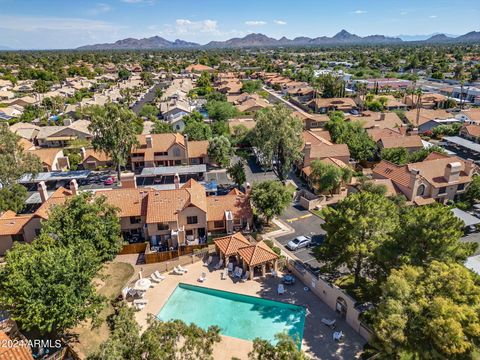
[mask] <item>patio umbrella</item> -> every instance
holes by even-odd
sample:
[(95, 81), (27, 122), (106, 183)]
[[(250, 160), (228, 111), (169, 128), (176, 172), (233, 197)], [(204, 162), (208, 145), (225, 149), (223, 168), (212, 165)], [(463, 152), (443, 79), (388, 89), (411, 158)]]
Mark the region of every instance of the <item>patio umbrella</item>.
[(151, 285), (151, 281), (147, 278), (141, 278), (135, 282), (134, 290), (141, 291), (145, 291), (149, 289)]

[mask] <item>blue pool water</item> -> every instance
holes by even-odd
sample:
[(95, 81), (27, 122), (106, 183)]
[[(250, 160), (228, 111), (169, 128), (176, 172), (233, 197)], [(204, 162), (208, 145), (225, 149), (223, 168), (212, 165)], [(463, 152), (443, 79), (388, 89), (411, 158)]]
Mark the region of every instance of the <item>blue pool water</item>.
[(166, 321), (178, 319), (187, 323), (193, 323), (205, 329), (213, 325), (219, 326), (221, 334), (251, 341), (258, 337), (275, 343), (274, 335), (280, 332), (286, 332), (294, 338), (301, 340), (303, 336), (303, 331), (306, 311), (304, 307), (270, 300), (185, 284), (179, 284), (157, 316), (159, 320)]

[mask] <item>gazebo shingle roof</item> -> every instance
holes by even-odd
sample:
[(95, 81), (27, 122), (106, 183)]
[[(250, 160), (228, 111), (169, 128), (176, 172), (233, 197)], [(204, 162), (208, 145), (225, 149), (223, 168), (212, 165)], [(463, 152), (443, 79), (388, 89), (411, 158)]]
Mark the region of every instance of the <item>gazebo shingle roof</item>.
[(222, 253), (226, 256), (237, 254), (239, 249), (243, 247), (249, 246), (251, 245), (248, 239), (245, 238), (241, 233), (237, 232), (237, 233), (227, 236), (218, 238), (214, 240), (215, 244)]
[(255, 266), (270, 261), (278, 259), (280, 257), (263, 241), (256, 244), (241, 248), (238, 251), (239, 256), (250, 266)]

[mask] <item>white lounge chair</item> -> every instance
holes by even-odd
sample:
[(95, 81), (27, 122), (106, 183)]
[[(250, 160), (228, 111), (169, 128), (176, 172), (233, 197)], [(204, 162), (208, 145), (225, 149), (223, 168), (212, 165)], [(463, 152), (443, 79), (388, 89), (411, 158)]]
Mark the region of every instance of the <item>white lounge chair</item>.
[(229, 269), (230, 275), (231, 277), (235, 277), (235, 275), (237, 272), (239, 268), (237, 265), (233, 271)]
[(161, 281), (165, 280), (166, 277), (159, 272), (157, 269), (153, 274), (154, 274), (157, 279)]
[(239, 267), (236, 270), (235, 275), (234, 273), (234, 278), (241, 278), (243, 273), (243, 269)]
[(179, 275), (183, 275), (184, 273), (184, 272), (176, 267), (174, 267), (173, 272), (174, 274)]
[(335, 341), (339, 341), (343, 339), (344, 335), (343, 331), (337, 331), (333, 333), (333, 340)]
[(203, 271), (201, 275), (198, 279), (198, 281), (201, 282), (205, 282), (206, 280), (206, 273), (204, 272)]
[(244, 282), (249, 279), (249, 271), (247, 270), (241, 278), (241, 281)]
[(205, 261), (203, 265), (208, 267), (208, 265), (209, 267), (211, 263), (213, 259), (213, 257), (211, 256), (209, 256), (207, 260), (208, 261)]
[(285, 293), (285, 289), (283, 284), (278, 284), (277, 292), (279, 296), (280, 295), (281, 295)]
[(229, 263), (228, 266), (228, 272), (232, 272), (233, 270), (233, 263)]
[(160, 280), (156, 277), (154, 273), (153, 272), (150, 276), (150, 280), (152, 281), (152, 284), (160, 283), (162, 281)]
[(221, 278), (223, 280), (225, 280), (227, 277), (228, 273), (228, 269), (226, 268), (225, 268), (222, 273)]
[(133, 306), (134, 304), (135, 309), (140, 310), (141, 310), (145, 307), (148, 302), (148, 300), (144, 299), (137, 299), (133, 301)]
[(185, 273), (189, 272), (188, 271), (188, 269), (183, 267), (180, 265), (178, 265), (178, 268), (179, 270), (184, 272)]
[(223, 259), (220, 259), (218, 263), (214, 266), (215, 271), (216, 270), (220, 269), (223, 265)]

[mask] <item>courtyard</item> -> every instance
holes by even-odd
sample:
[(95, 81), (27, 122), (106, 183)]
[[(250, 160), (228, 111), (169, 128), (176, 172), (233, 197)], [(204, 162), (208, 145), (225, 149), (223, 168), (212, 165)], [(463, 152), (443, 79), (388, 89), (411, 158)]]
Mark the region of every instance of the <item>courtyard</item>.
[[(172, 272), (164, 272), (165, 279), (147, 290), (143, 298), (147, 300), (146, 306), (136, 313), (136, 320), (144, 328), (150, 315), (156, 316), (180, 283), (199, 286), (288, 303), (307, 307), (302, 347), (313, 359), (353, 359), (358, 357), (366, 340), (358, 334), (337, 314), (310, 291), (305, 290), (305, 286), (300, 280), (291, 285), (285, 285), (286, 292), (281, 295), (277, 295), (277, 287), (283, 275), (280, 271), (277, 277), (271, 275), (256, 278), (242, 282), (227, 276), (225, 280), (220, 279), (223, 269), (215, 270), (213, 266), (219, 260), (215, 256), (211, 264), (208, 268), (201, 262), (185, 265), (189, 272), (182, 275), (176, 275)], [(222, 341), (214, 347), (214, 359), (230, 359), (234, 357), (241, 359), (248, 359), (248, 353), (252, 348), (252, 342), (222, 335)], [(161, 267), (152, 265), (142, 266), (143, 276), (146, 277)], [(336, 319), (336, 329), (332, 330), (321, 322), (321, 318)], [(346, 337), (340, 342), (334, 341), (332, 337), (334, 331), (343, 331)], [(198, 279), (204, 271), (206, 275), (206, 282), (199, 282)], [(124, 255), (120, 261), (125, 261)], [(141, 270), (137, 265), (136, 269)]]

